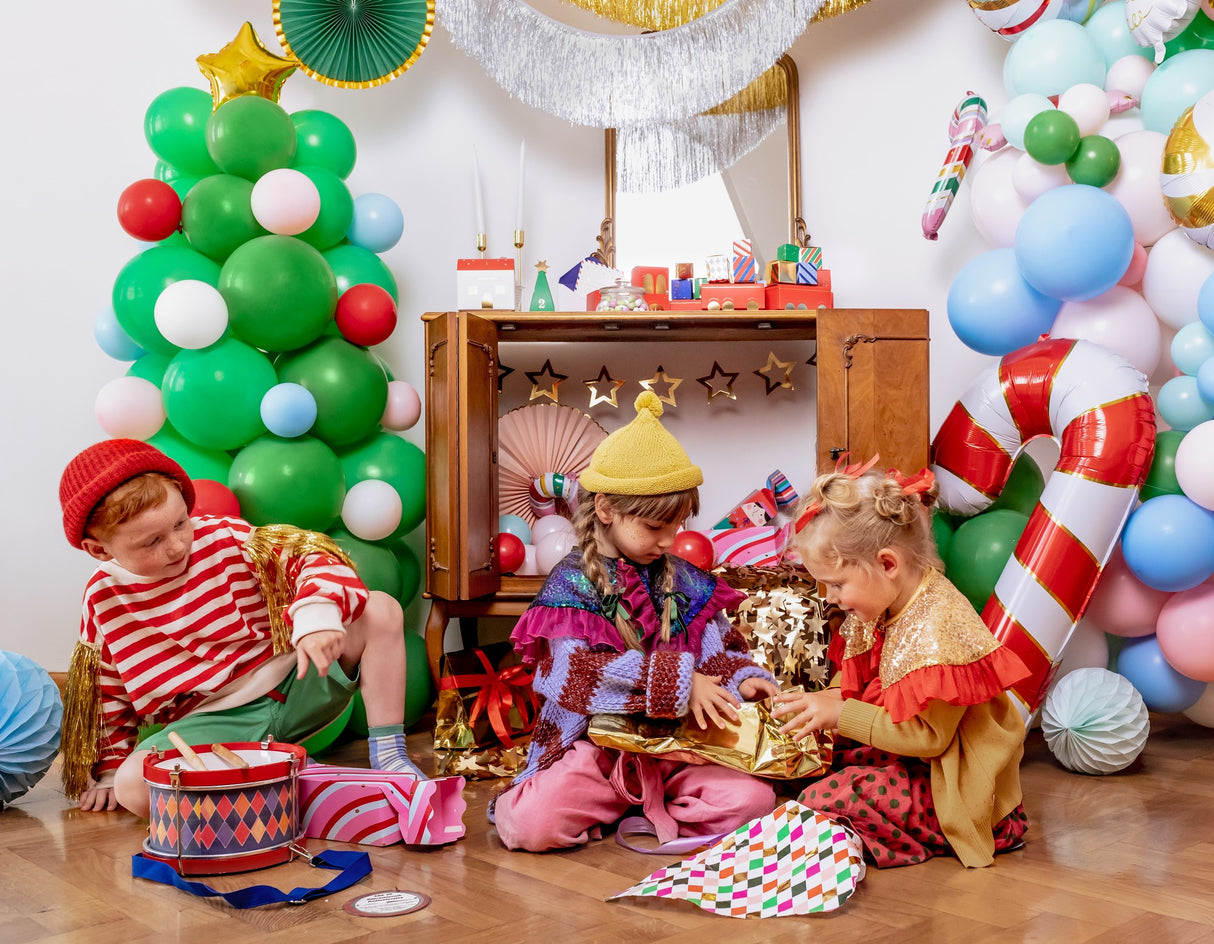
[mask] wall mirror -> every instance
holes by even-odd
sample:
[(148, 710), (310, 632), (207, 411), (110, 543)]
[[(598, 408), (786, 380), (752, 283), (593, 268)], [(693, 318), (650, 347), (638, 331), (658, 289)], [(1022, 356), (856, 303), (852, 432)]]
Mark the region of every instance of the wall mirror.
[(620, 186), (619, 138), (614, 128), (604, 130), (605, 212), (598, 239), (601, 259), (628, 272), (635, 265), (671, 266), (680, 261), (693, 261), (700, 276), (706, 255), (717, 252), (729, 253), (733, 239), (744, 234), (751, 239), (761, 272), (781, 242), (807, 245), (809, 236), (801, 212), (799, 90), (797, 69), (792, 59), (784, 54), (771, 74), (782, 78), (785, 93), (782, 125), (771, 132), (761, 143), (730, 166), (690, 184), (658, 192), (625, 192)]

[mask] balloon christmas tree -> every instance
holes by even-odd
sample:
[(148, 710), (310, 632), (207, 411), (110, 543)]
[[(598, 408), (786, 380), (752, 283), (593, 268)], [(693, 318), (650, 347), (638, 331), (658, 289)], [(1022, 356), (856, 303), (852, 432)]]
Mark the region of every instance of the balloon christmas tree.
[[(107, 434), (147, 440), (181, 463), (198, 484), (197, 514), (237, 514), (255, 524), (284, 523), (331, 534), (350, 554), (368, 586), (391, 593), (407, 605), (420, 589), (420, 563), (402, 538), (421, 524), (425, 513), (424, 455), (418, 447), (395, 434), (417, 423), (421, 403), (413, 387), (392, 377), (387, 365), (369, 348), (388, 339), (396, 326), (398, 293), (395, 278), (379, 255), (396, 244), (403, 231), (403, 213), (389, 197), (371, 192), (354, 198), (345, 181), (355, 166), (356, 144), (350, 129), (333, 114), (313, 109), (288, 113), (277, 102), (282, 83), (296, 64), (268, 52), (248, 24), (222, 51), (197, 59), (213, 90), (174, 87), (157, 96), (146, 111), (145, 138), (158, 159), (153, 177), (131, 183), (118, 200), (118, 221), (131, 236), (153, 244), (126, 263), (115, 279), (111, 308), (98, 318), (94, 333), (101, 348), (116, 359), (134, 361), (125, 375), (103, 386), (95, 402), (96, 417)], [(430, 687), (419, 637), (410, 669), (411, 692), (425, 705)]]

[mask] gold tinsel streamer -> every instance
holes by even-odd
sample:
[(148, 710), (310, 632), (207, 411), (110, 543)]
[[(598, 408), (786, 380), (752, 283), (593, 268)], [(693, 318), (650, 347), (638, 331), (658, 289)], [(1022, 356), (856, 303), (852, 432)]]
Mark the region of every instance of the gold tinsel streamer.
[[(682, 25), (699, 18), (717, 8), (725, 0), (564, 0), (569, 4), (610, 20), (652, 31), (662, 31)], [(812, 20), (817, 22), (847, 13), (867, 4), (870, 0), (826, 0), (822, 8)]]
[(72, 655), (65, 688), (60, 749), (62, 760), (61, 777), (66, 795), (72, 799), (78, 798), (89, 786), (92, 769), (97, 760), (97, 750), (101, 720), (100, 692), (97, 683), (99, 664), (99, 648), (78, 640)]
[(285, 612), (293, 600), (294, 588), (283, 565), (286, 559), (321, 553), (335, 557), (354, 570), (354, 564), (344, 550), (329, 536), (288, 525), (269, 525), (256, 528), (246, 543), (244, 548), (258, 574), (260, 586), (267, 605), (271, 622), (271, 634), (276, 654), (289, 651), (291, 634), (285, 618)]

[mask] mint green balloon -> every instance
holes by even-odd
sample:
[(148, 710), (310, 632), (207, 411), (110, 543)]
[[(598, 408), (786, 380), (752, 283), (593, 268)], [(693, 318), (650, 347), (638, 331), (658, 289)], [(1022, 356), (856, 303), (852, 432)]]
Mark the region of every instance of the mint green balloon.
[(290, 114), (296, 130), (297, 140), (296, 154), (292, 166), (300, 169), (304, 166), (324, 167), (344, 180), (351, 172), (355, 164), (357, 151), (354, 135), (345, 123), (330, 113), (319, 110), (301, 110)]
[(1127, 55), (1136, 55), (1153, 60), (1153, 49), (1139, 45), (1130, 32), (1127, 20), (1124, 0), (1116, 0), (1099, 7), (1083, 24), (1090, 37), (1103, 56), (1106, 68)]
[(296, 151), (296, 130), (288, 114), (275, 102), (253, 95), (244, 95), (227, 101), (214, 111), (206, 124), (206, 146), (216, 166), (223, 172), (256, 181), (269, 170), (290, 166)]
[(274, 367), (264, 353), (232, 337), (226, 336), (215, 344), (201, 350), (183, 350), (174, 357), (165, 373), (161, 388), (168, 419), (185, 438), (204, 448), (228, 450), (237, 449), (266, 432), (260, 413), (260, 404), (267, 391), (277, 383)]
[(144, 125), (145, 138), (152, 150), (160, 160), (186, 174), (199, 177), (215, 173), (218, 169), (208, 150), (206, 130), (213, 108), (213, 101), (209, 92), (193, 87), (178, 87), (161, 92), (150, 104), (145, 114)]
[(254, 524), (289, 524), (314, 531), (327, 531), (339, 517), (346, 490), (341, 465), (333, 451), (321, 441), (309, 435), (288, 439), (267, 435), (253, 441), (239, 451), (233, 461), (227, 481), (230, 489), (236, 494), (244, 517)]
[(267, 235), (250, 240), (234, 250), (224, 263), (217, 285), (228, 308), (229, 329), (234, 336), (260, 349), (276, 352), (295, 350), (314, 342), (332, 322), (338, 298), (337, 282), (327, 262), (317, 250), (292, 236)]
[(179, 349), (165, 338), (155, 324), (154, 311), (156, 301), (167, 286), (175, 282), (188, 279), (202, 281), (215, 287), (219, 279), (219, 265), (191, 248), (159, 245), (146, 250), (133, 258), (120, 270), (112, 289), (112, 305), (119, 324), (135, 343), (149, 352), (172, 355)]
[(320, 212), (315, 222), (298, 237), (317, 249), (323, 251), (334, 247), (344, 239), (353, 218), (354, 202), (349, 190), (341, 178), (332, 171), (323, 167), (305, 165), (296, 168), (311, 180), (316, 187), (321, 199)]
[(425, 455), (419, 447), (394, 434), (381, 431), (364, 442), (339, 453), (346, 480), (350, 486), (367, 479), (379, 479), (387, 482), (395, 488), (402, 500), (402, 515), (400, 524), (388, 539), (400, 538), (412, 531), (425, 519), (426, 509)]
[(352, 285), (362, 283), (374, 283), (385, 289), (399, 305), (399, 297), (396, 280), (389, 268), (375, 253), (351, 244), (344, 244), (325, 251), (324, 255), (336, 276), (339, 293), (343, 293)]
[(254, 218), (251, 206), (252, 183), (244, 178), (227, 174), (215, 174), (198, 181), (189, 191), (184, 199), (182, 209), (182, 229), (191, 246), (221, 265), (243, 243), (268, 233)]
[(1214, 90), (1214, 49), (1193, 49), (1166, 58), (1149, 76), (1141, 94), (1140, 110), (1144, 129), (1159, 132), (1167, 136), (1183, 112), (1208, 92)]
[(207, 479), (223, 482), (227, 482), (230, 467), (232, 463), (232, 456), (225, 451), (201, 447), (182, 436), (167, 420), (161, 428), (148, 442), (179, 463), (192, 479)]
[(378, 430), (387, 403), (388, 381), (373, 355), (367, 350), (338, 337), (325, 336), (303, 349), (285, 354), (276, 362), (280, 382), (300, 384), (311, 393), (317, 404), (317, 416), (310, 433), (336, 449), (352, 446)]

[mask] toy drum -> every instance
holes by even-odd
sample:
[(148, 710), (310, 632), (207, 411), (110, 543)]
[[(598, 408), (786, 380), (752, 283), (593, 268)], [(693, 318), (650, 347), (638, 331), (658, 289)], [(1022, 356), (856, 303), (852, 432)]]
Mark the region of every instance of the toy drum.
[[(272, 742), (248, 742), (197, 748), (184, 757), (182, 750), (154, 751), (144, 760), (143, 776), (150, 790), (149, 830), (143, 848), (144, 856), (171, 864), (181, 875), (211, 875), (249, 871), (290, 861), (300, 849), (295, 843), (299, 831), (297, 773), (306, 763), (306, 750), (300, 745)], [(186, 759), (206, 769), (195, 769), (186, 763)]]

